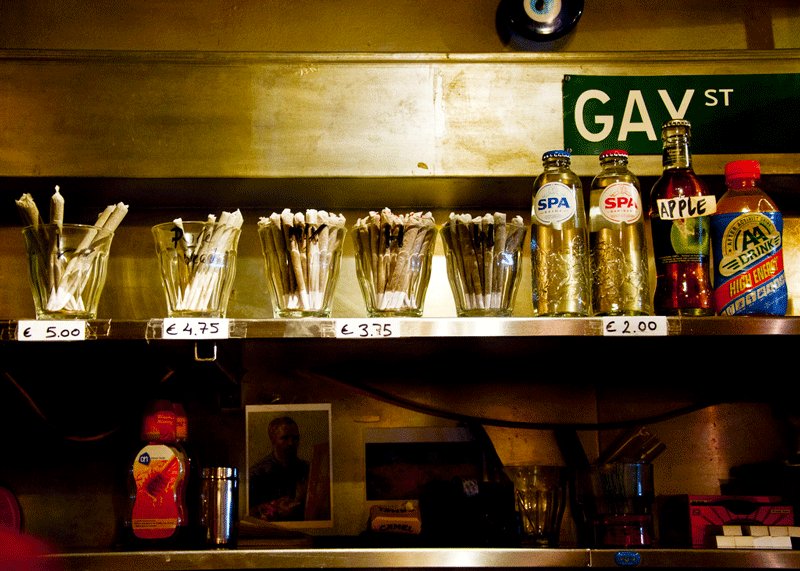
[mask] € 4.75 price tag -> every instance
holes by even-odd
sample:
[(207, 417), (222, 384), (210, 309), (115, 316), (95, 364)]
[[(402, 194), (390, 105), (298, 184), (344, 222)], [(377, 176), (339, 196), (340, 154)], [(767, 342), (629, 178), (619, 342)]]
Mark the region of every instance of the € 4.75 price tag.
[(17, 330), (17, 340), (22, 341), (82, 341), (86, 339), (86, 322), (83, 320), (19, 320)]
[(625, 337), (642, 336), (667, 336), (667, 320), (666, 316), (613, 316), (613, 317), (602, 317), (603, 336), (621, 336)]
[(162, 328), (162, 339), (187, 340), (196, 340), (227, 339), (229, 336), (229, 320), (225, 318), (164, 318)]

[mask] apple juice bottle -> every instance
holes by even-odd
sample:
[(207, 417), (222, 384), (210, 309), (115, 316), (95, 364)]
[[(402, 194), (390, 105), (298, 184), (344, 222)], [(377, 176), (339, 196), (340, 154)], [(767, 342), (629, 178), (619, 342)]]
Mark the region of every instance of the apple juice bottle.
[(710, 220), (716, 209), (716, 200), (705, 184), (693, 171), (690, 149), (691, 126), (689, 121), (681, 119), (671, 119), (662, 124), (663, 153), (662, 158), (663, 174), (651, 188), (649, 212), (653, 245), (656, 280), (653, 306), (655, 315), (680, 316), (714, 316), (711, 279), (710, 252)]
[(712, 217), (712, 249), (714, 261), (714, 304), (717, 314), (726, 316), (741, 315), (785, 315), (788, 307), (788, 297), (783, 258), (783, 220), (780, 212), (773, 200), (760, 188), (760, 162), (753, 160), (738, 160), (727, 163), (725, 167), (726, 191), (718, 202), (716, 212)]

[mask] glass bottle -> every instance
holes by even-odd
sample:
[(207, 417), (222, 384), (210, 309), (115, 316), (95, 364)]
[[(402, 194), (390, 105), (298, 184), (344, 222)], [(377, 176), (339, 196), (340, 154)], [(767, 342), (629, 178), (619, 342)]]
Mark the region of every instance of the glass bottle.
[(717, 204), (716, 213), (711, 217), (712, 231), (712, 248), (714, 263), (714, 304), (716, 313), (720, 315), (786, 315), (788, 303), (788, 297), (783, 258), (783, 219), (778, 207), (760, 187), (760, 162), (755, 160), (739, 160), (725, 164), (725, 176), (727, 189)]
[(628, 169), (628, 153), (623, 150), (606, 150), (599, 155), (601, 170), (592, 181), (590, 189), (589, 224), (589, 236), (592, 276), (592, 303), (594, 315), (648, 315), (652, 313), (647, 245), (639, 179)]
[(534, 180), (531, 222), (532, 295), (534, 316), (591, 316), (591, 290), (588, 239), (588, 232), (581, 180), (570, 168), (571, 154), (565, 150), (553, 150), (544, 153), (542, 157), (544, 171)]
[(654, 253), (656, 281), (653, 305), (655, 314), (678, 316), (714, 316), (712, 294), (710, 256), (710, 219), (716, 208), (716, 198), (693, 170), (690, 149), (691, 125), (689, 121), (681, 119), (671, 119), (662, 124), (663, 159), (663, 173), (651, 188), (649, 212)]

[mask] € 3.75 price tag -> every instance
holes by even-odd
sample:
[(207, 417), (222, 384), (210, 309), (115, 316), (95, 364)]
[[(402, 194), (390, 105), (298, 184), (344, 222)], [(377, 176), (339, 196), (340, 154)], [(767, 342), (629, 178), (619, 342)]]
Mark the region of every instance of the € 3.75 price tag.
[(227, 339), (229, 336), (229, 320), (225, 318), (164, 318), (162, 328), (162, 339), (187, 340), (198, 340)]
[(335, 322), (335, 337), (346, 339), (375, 339), (395, 337), (399, 336), (399, 324), (396, 320), (376, 319), (337, 319)]
[(610, 316), (602, 318), (603, 336), (621, 336), (625, 337), (642, 336), (667, 336), (667, 316)]
[(86, 339), (86, 322), (83, 320), (19, 320), (17, 330), (17, 340), (22, 341), (82, 341)]

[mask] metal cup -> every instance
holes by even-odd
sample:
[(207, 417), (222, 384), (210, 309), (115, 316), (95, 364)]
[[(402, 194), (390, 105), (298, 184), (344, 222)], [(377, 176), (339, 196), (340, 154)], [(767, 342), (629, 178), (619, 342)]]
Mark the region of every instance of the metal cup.
[(204, 534), (204, 541), (208, 545), (220, 548), (235, 547), (237, 536), (238, 494), (238, 473), (235, 467), (210, 467), (203, 469), (201, 473), (200, 512), (200, 524)]

